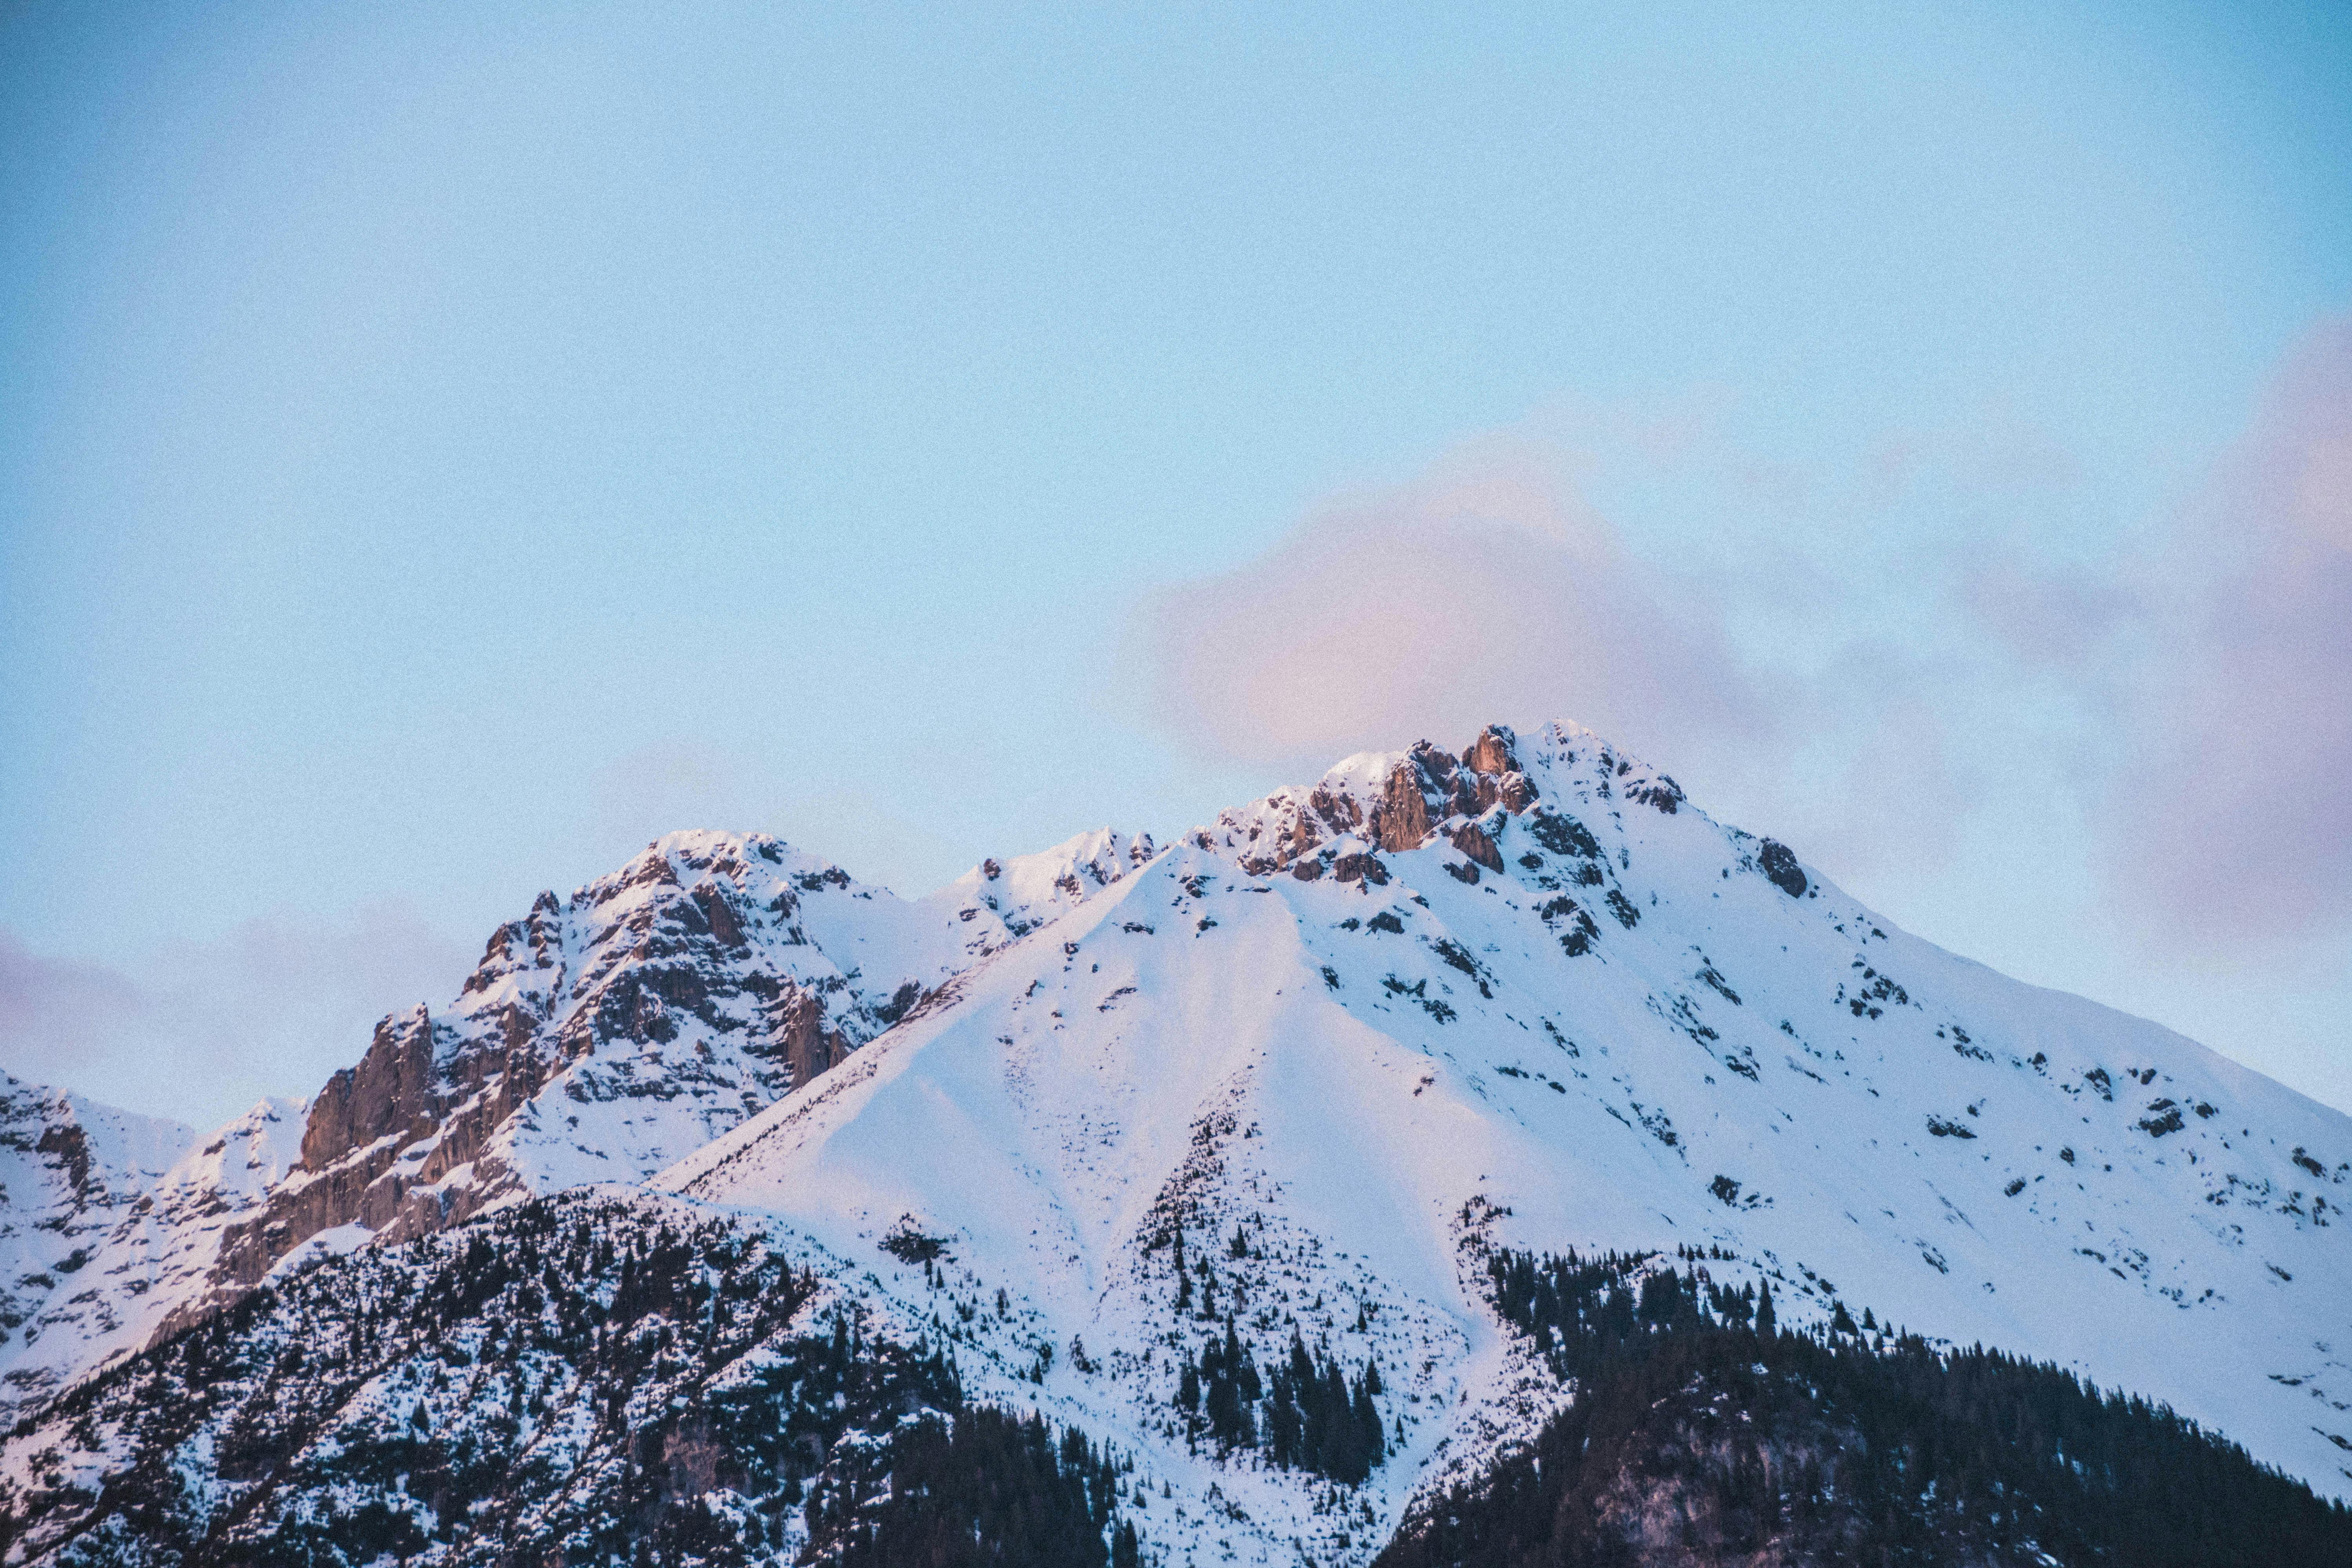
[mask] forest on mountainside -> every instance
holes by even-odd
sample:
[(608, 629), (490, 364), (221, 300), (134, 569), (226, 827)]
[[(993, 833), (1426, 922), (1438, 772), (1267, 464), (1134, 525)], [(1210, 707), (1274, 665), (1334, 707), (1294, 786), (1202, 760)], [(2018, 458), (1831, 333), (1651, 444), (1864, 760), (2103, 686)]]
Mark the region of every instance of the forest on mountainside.
[(1136, 1536), (1114, 1516), (1125, 1468), (1082, 1436), (969, 1404), (945, 1351), (872, 1335), (858, 1304), (826, 1299), (817, 1278), (770, 1251), (756, 1231), (603, 1196), (532, 1200), (451, 1233), (336, 1258), (258, 1292), (73, 1390), (38, 1417), (58, 1437), (37, 1456), (29, 1483), (0, 1486), (0, 1552), (89, 1568), (134, 1563), (177, 1568), (352, 1568), (380, 1563), (497, 1565), (552, 1560), (619, 1568), (747, 1568), (789, 1555), (835, 1553), (860, 1565), (1022, 1563), (1046, 1568), (1134, 1568)]
[(2159, 1405), (2089, 1387), (2065, 1371), (1979, 1347), (1941, 1351), (1838, 1304), (1827, 1327), (1784, 1332), (1769, 1292), (1717, 1286), (1696, 1250), (1677, 1268), (1650, 1256), (1542, 1256), (1501, 1250), (1488, 1264), (1495, 1307), (1578, 1392), (1528, 1447), (1499, 1463), (1475, 1488), (1457, 1487), (1422, 1507), (1377, 1561), (1377, 1568), (1621, 1568), (1752, 1563), (2222, 1568), (2352, 1563), (2352, 1514)]

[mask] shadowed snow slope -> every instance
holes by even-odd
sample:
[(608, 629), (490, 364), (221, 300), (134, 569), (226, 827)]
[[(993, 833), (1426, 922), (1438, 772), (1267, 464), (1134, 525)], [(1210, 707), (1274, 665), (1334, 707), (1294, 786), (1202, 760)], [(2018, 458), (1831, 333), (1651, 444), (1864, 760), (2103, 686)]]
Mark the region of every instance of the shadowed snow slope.
[[(1769, 1279), (1788, 1322), (1851, 1304), (1936, 1338), (2002, 1346), (2168, 1402), (2328, 1494), (2352, 1495), (2352, 1258), (2338, 1204), (2352, 1197), (2352, 1122), (2158, 1026), (2007, 979), (1895, 930), (1772, 844), (1711, 822), (1668, 781), (1573, 727), (1487, 731), (1460, 761), (1434, 749), (1351, 758), (1319, 784), (1228, 815), (978, 968), (955, 996), (656, 1178), (681, 1195), (774, 1216), (911, 1331), (945, 1322), (967, 1343), (966, 1375), (1151, 1454), (1244, 1557), (1284, 1558), (1296, 1536), (1321, 1561), (1381, 1538), (1410, 1494), (1528, 1433), (1553, 1399), (1482, 1303), (1476, 1248), (1722, 1249), (1718, 1280)], [(1180, 1365), (1230, 1315), (1260, 1363), (1277, 1360), (1294, 1328), (1381, 1371), (1383, 1417), (1401, 1440), (1356, 1514), (1328, 1512), (1296, 1475), (1188, 1452), (1177, 1404)]]

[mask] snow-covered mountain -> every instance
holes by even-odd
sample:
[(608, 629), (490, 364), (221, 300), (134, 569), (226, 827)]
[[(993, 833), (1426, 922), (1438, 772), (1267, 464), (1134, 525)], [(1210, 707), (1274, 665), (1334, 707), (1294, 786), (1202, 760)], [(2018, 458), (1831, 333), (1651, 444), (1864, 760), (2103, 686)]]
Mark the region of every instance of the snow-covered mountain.
[[(2, 1105), (29, 1157), (47, 1159), (41, 1208), (16, 1200), (17, 1234), (51, 1236), (16, 1269), (0, 1352), (0, 1419), (9, 1418), (69, 1380), (230, 1302), (270, 1275), (320, 1256), (438, 1230), (501, 1200), (595, 1182), (639, 1183), (939, 997), (963, 969), (1150, 858), (1150, 840), (1097, 832), (1033, 856), (990, 861), (929, 899), (910, 903), (763, 835), (678, 833), (565, 900), (543, 892), (526, 916), (500, 926), (456, 999), (385, 1017), (356, 1066), (337, 1074), (308, 1104), (268, 1100), (208, 1138), (44, 1090), (21, 1089)], [(56, 1289), (58, 1268), (79, 1271), (77, 1290)]]
[[(27, 1321), (80, 1313), (105, 1292), (88, 1271), (95, 1255), (196, 1136), (194, 1130), (176, 1121), (134, 1115), (62, 1090), (38, 1087), (0, 1073), (0, 1358), (22, 1344)], [(53, 1384), (50, 1379), (13, 1367), (0, 1373), (0, 1411), (39, 1397)]]
[[(1381, 1366), (1405, 1445), (1372, 1488), (1382, 1521), (1436, 1475), (1479, 1463), (1542, 1406), (1465, 1265), (1475, 1238), (1528, 1249), (1721, 1249), (1717, 1278), (1772, 1280), (1789, 1317), (1851, 1303), (1933, 1336), (2044, 1357), (2167, 1402), (2325, 1491), (2352, 1496), (2351, 1121), (2156, 1026), (2007, 979), (1895, 930), (1776, 845), (1712, 822), (1670, 781), (1573, 727), (1521, 737), (1490, 729), (1459, 760), (1432, 748), (1348, 759), (1318, 783), (1226, 816), (972, 976), (961, 996), (661, 1175), (665, 1190), (772, 1216), (859, 1269), (908, 1326), (1003, 1288), (1013, 1315), (980, 1314), (992, 1368), (1015, 1384), (1043, 1363), (1039, 1395), (1090, 1431), (1155, 1452), (1248, 1514), (1231, 1532), (1266, 1555), (1334, 1529), (1286, 1475), (1183, 1458), (1175, 1419), (1177, 1356), (1208, 1331), (1178, 1311), (1172, 1243), (1180, 1224), (1263, 1361), (1278, 1356), (1294, 1323)], [(894, 1265), (883, 1244), (911, 1233), (939, 1239), (951, 1270)]]
[[(1713, 822), (1670, 780), (1578, 728), (1348, 758), (1311, 788), (1283, 790), (1156, 851), (1148, 840), (1093, 834), (1027, 859), (991, 860), (931, 899), (905, 903), (762, 837), (673, 837), (614, 876), (502, 928), (455, 1006), (385, 1021), (365, 1058), (299, 1113), (263, 1110), (173, 1170), (180, 1193), (223, 1192), (118, 1226), (92, 1266), (142, 1304), (37, 1365), (60, 1380), (319, 1256), (438, 1229), (482, 1210), (590, 1181), (621, 1184), (599, 1201), (740, 1226), (885, 1342), (950, 1346), (968, 1397), (1045, 1414), (1136, 1458), (1132, 1521), (1164, 1561), (1362, 1562), (1433, 1488), (1477, 1476), (1570, 1396), (1487, 1300), (1492, 1249), (1699, 1255), (1717, 1283), (1769, 1285), (1785, 1324), (1870, 1311), (1932, 1339), (2042, 1357), (2168, 1404), (2326, 1494), (2352, 1496), (2352, 1121), (2151, 1024), (2010, 980), (1901, 932), (1775, 843)], [(1297, 1339), (1313, 1359), (1372, 1384), (1387, 1454), (1360, 1487), (1202, 1443), (1181, 1399), (1204, 1350), (1227, 1342), (1275, 1367)], [(65, 1439), (47, 1417), (7, 1449), (16, 1487)], [(243, 1209), (226, 1196), (235, 1147), (259, 1175)], [(74, 1449), (93, 1474), (118, 1461), (101, 1436)]]

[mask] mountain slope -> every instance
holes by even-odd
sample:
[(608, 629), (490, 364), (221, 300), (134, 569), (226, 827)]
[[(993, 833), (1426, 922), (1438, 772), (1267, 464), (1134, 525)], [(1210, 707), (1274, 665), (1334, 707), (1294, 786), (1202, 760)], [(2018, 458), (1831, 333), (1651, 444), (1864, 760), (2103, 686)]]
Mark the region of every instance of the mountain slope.
[[(2012, 982), (1895, 931), (1774, 845), (1713, 824), (1671, 784), (1583, 731), (1555, 727), (1526, 740), (1490, 730), (1461, 763), (1435, 750), (1350, 759), (1320, 783), (1229, 816), (970, 976), (956, 1005), (901, 1026), (846, 1067), (665, 1173), (658, 1184), (702, 1201), (757, 1212), (870, 1272), (872, 1299), (912, 1325), (1003, 1289), (1012, 1310), (976, 1318), (974, 1387), (1021, 1382), (1087, 1429), (1182, 1458), (1181, 1373), (1228, 1309), (1258, 1365), (1277, 1361), (1294, 1323), (1349, 1363), (1377, 1362), (1398, 1447), (1363, 1500), (1386, 1522), (1417, 1489), (1475, 1470), (1559, 1400), (1486, 1311), (1469, 1260), (1487, 1239), (1527, 1248), (1721, 1249), (1720, 1277), (1775, 1283), (1790, 1319), (1826, 1318), (1843, 1299), (1947, 1342), (1995, 1343), (2163, 1400), (2338, 1496), (2352, 1465), (2352, 1259), (2337, 1220), (2352, 1169), (2352, 1123), (2159, 1027)], [(1232, 1539), (1261, 1553), (1360, 1538), (1282, 1473), (1199, 1457), (1192, 1483), (1249, 1514)], [(912, 1236), (951, 1261), (917, 1270), (878, 1249)], [(1181, 1312), (1173, 1247), (1181, 1225), (1195, 1280)]]

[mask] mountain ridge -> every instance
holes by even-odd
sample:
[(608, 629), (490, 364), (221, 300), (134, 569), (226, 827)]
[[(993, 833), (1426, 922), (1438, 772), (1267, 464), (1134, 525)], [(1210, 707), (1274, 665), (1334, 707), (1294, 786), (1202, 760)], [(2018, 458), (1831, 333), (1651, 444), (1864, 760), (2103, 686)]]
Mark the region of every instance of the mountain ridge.
[(0, 1342), (0, 1417), (22, 1415), (82, 1374), (215, 1312), (283, 1269), (372, 1242), (398, 1241), (459, 1223), (489, 1205), (591, 1181), (639, 1181), (827, 1067), (917, 1007), (963, 966), (1049, 919), (1152, 853), (1149, 839), (1102, 829), (1034, 855), (990, 860), (926, 900), (904, 900), (763, 834), (673, 833), (566, 899), (545, 891), (523, 917), (500, 924), (447, 1007), (417, 1006), (385, 1016), (358, 1063), (336, 1072), (310, 1100), (266, 1100), (205, 1139), (185, 1129), (178, 1163), (138, 1176), (148, 1203), (89, 1240), (91, 1290), (29, 1292)]
[[(173, 1231), (182, 1270), (149, 1289), (173, 1297), (26, 1400), (28, 1414), (79, 1375), (350, 1246), (390, 1246), (596, 1177), (745, 1226), (897, 1342), (949, 1342), (974, 1397), (1047, 1414), (1148, 1464), (1168, 1503), (1143, 1535), (1268, 1560), (1360, 1561), (1413, 1506), (1528, 1444), (1572, 1394), (1488, 1302), (1486, 1259), (1498, 1248), (1705, 1257), (1717, 1284), (1774, 1291), (1791, 1326), (1822, 1330), (1865, 1305), (1932, 1343), (1989, 1343), (2160, 1399), (2335, 1497), (2352, 1495), (2352, 1267), (2338, 1218), (2352, 1175), (2352, 1121), (2155, 1025), (2005, 978), (1888, 925), (1778, 842), (1715, 823), (1669, 778), (1574, 725), (1488, 727), (1457, 755), (1431, 745), (1360, 755), (1159, 847), (1106, 830), (977, 868), (927, 900), (892, 900), (759, 836), (681, 835), (495, 935), (453, 1021), (387, 1019), (368, 1056), (303, 1112), (298, 1166)], [(1274, 1415), (1264, 1390), (1226, 1407), (1213, 1442), (1183, 1392), (1241, 1361), (1276, 1367), (1295, 1341), (1370, 1392), (1387, 1447), (1348, 1502), (1234, 1433)], [(287, 1160), (289, 1113), (241, 1134), (252, 1170)], [(588, 1103), (621, 1107), (594, 1138), (553, 1123)], [(286, 1219), (337, 1170), (359, 1172), (331, 1205)]]

